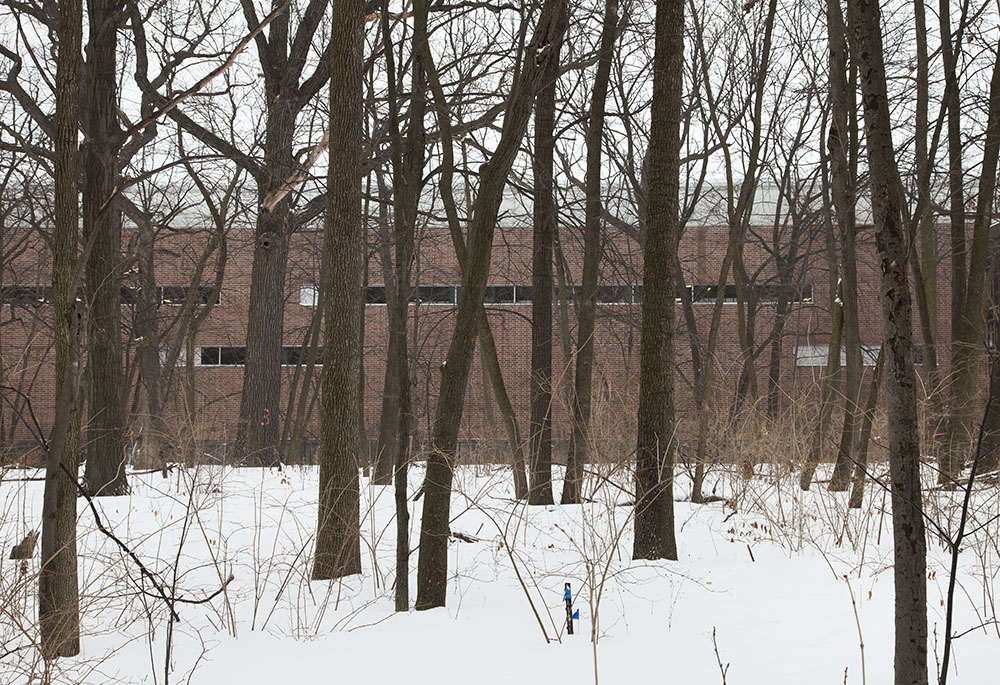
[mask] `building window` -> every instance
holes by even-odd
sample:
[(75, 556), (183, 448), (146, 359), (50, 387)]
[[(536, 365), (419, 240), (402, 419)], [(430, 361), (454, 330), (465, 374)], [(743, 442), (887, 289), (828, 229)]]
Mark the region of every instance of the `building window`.
[(3, 286), (1, 291), (3, 304), (8, 304), (14, 306), (30, 306), (51, 305), (53, 301), (53, 290), (52, 286), (39, 285), (31, 285), (27, 286)]
[(530, 304), (532, 300), (532, 290), (531, 286), (516, 285), (488, 285), (485, 291), (483, 300), (484, 304), (493, 305), (519, 305)]
[(501, 304), (515, 304), (515, 286), (511, 285), (487, 285), (484, 295), (484, 304), (500, 305)]
[[(438, 305), (453, 305), (457, 303), (458, 286), (438, 285), (422, 285), (410, 289), (409, 304)], [(387, 293), (384, 284), (375, 286), (368, 286), (365, 293), (365, 304), (370, 305), (382, 305), (387, 304)]]
[[(29, 286), (3, 286), (0, 290), (0, 296), (5, 304), (16, 306), (28, 306), (51, 305), (53, 301), (53, 287), (49, 285), (31, 285)], [(187, 286), (157, 286), (157, 300), (159, 304), (170, 305), (182, 305), (191, 289)], [(120, 303), (125, 306), (131, 306), (136, 304), (136, 295), (138, 288), (134, 286), (121, 286), (120, 291)], [(203, 305), (211, 303), (214, 290), (213, 286), (201, 286), (197, 288), (199, 297), (197, 303)], [(83, 288), (77, 288), (77, 297), (82, 300), (85, 296)], [(215, 294), (214, 304), (220, 304), (220, 296)]]
[[(185, 301), (192, 288), (188, 286), (158, 286), (159, 303), (166, 305), (182, 305)], [(217, 293), (213, 303), (212, 298), (215, 289), (211, 286), (200, 286), (197, 288), (198, 294), (196, 304), (206, 305), (210, 303), (217, 305), (220, 304), (220, 297)]]
[(456, 293), (457, 289), (455, 286), (435, 285), (421, 285), (411, 291), (409, 300), (411, 303), (430, 304), (456, 304)]
[(380, 285), (376, 286), (368, 286), (366, 290), (365, 303), (370, 305), (375, 304), (383, 305), (387, 303), (386, 289), (384, 285)]
[(246, 346), (203, 346), (198, 348), (197, 358), (199, 366), (240, 366), (245, 365), (246, 359)]
[[(803, 367), (826, 367), (829, 351), (829, 343), (820, 345), (800, 345), (795, 347), (796, 366)], [(862, 366), (871, 367), (876, 364), (881, 344), (861, 344), (861, 351)], [(840, 366), (846, 366), (846, 350), (842, 347), (840, 355)]]
[[(811, 283), (801, 286), (786, 286), (779, 284), (768, 283), (766, 284), (754, 284), (753, 289), (757, 302), (761, 304), (777, 303), (779, 298), (783, 293), (787, 296), (789, 303), (802, 303), (809, 304), (813, 303), (813, 287)], [(718, 284), (689, 284), (684, 286), (690, 295), (694, 304), (709, 304), (714, 305), (718, 292)], [(727, 304), (734, 304), (738, 302), (736, 284), (730, 283), (725, 286), (723, 302)], [(641, 291), (639, 296), (636, 300), (637, 303), (641, 301)], [(681, 302), (682, 298), (678, 296), (675, 301)]]
[(789, 303), (813, 303), (813, 288), (812, 284), (807, 284), (800, 286), (789, 286), (773, 283), (766, 283), (754, 285), (754, 292), (758, 302), (776, 304), (783, 294)]
[[(308, 360), (309, 350), (309, 346), (286, 346), (282, 348), (282, 354), (281, 363), (285, 366), (297, 366), (301, 364), (305, 364)], [(323, 347), (319, 346), (316, 351), (315, 364), (321, 366), (323, 362)]]
[(596, 291), (596, 303), (602, 305), (627, 304), (631, 304), (631, 287), (627, 285), (598, 285)]
[[(185, 366), (187, 357), (186, 354), (187, 350), (186, 346), (181, 345), (176, 362), (176, 366)], [(161, 365), (165, 365), (167, 361), (168, 350), (162, 347), (159, 352), (160, 361)]]
[(827, 357), (829, 353), (829, 344), (822, 345), (802, 345), (796, 346), (795, 350), (796, 366), (803, 367), (825, 367), (827, 362)]
[(299, 303), (301, 306), (314, 307), (318, 305), (318, 288), (313, 285), (300, 286), (299, 293)]
[[(862, 352), (862, 365), (866, 367), (875, 367), (880, 352), (881, 346), (880, 344), (861, 344)], [(842, 360), (845, 356), (842, 353)], [(841, 363), (846, 363), (846, 359), (845, 361)]]

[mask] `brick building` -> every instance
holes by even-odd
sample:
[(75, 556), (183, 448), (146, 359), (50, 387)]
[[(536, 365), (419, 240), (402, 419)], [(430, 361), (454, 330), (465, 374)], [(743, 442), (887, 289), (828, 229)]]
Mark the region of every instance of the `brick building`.
[[(161, 358), (168, 358), (171, 344), (179, 347), (178, 366), (163, 371), (168, 378), (165, 412), (168, 424), (178, 429), (186, 421), (184, 381), (188, 350), (193, 356), (194, 434), (214, 449), (234, 436), (243, 371), (253, 243), (252, 222), (230, 229), (221, 293), (189, 345), (177, 316), (192, 286), (200, 308), (209, 303), (219, 252), (205, 259), (200, 283), (191, 283), (208, 242), (208, 232), (196, 228), (162, 233), (156, 249)], [(762, 189), (743, 247), (744, 266), (756, 303), (752, 308), (754, 364), (762, 407), (766, 400), (769, 374), (777, 367), (778, 393), (785, 407), (814, 392), (826, 360), (831, 322), (829, 307), (831, 282), (821, 211), (784, 211), (773, 189)], [(4, 392), (3, 433), (8, 443), (28, 447), (37, 431), (27, 409), (27, 397), (43, 435), (50, 430), (54, 397), (49, 247), (43, 231), (26, 225), (7, 229), (4, 246), (2, 351)], [(609, 222), (603, 247), (596, 337), (595, 420), (627, 433), (632, 424), (637, 391), (642, 257), (638, 227), (620, 219)], [(485, 302), (511, 399), (526, 433), (530, 368), (531, 254), (530, 209), (509, 198), (497, 233)], [(446, 353), (461, 277), (446, 228), (429, 222), (419, 230), (409, 322), (413, 391), (419, 436), (427, 436), (436, 403), (439, 367)], [(300, 386), (310, 327), (316, 313), (322, 233), (319, 225), (292, 235), (285, 291), (282, 404), (265, 419), (284, 421), (290, 392)], [(680, 246), (680, 262), (699, 339), (704, 347), (729, 234), (719, 200), (706, 198), (688, 220)], [(364, 320), (364, 412), (367, 437), (377, 436), (387, 341), (386, 296), (376, 227), (370, 233)], [(737, 331), (736, 289), (731, 275), (725, 288), (712, 394), (720, 409), (730, 403), (744, 359)], [(877, 300), (878, 272), (871, 226), (859, 229), (859, 298), (865, 364), (873, 364), (881, 338), (881, 311)], [(500, 418), (484, 387), (478, 357), (474, 364), (463, 421), (465, 439), (502, 437)], [(122, 399), (134, 417), (133, 433), (140, 429), (144, 409), (136, 381), (133, 274), (127, 267), (121, 283), (129, 395)], [(579, 229), (568, 220), (560, 229), (566, 322), (575, 335), (575, 301), (582, 257)], [(681, 423), (693, 416), (691, 345), (685, 312), (677, 305), (677, 382)], [(566, 439), (563, 339), (557, 310), (554, 337), (554, 438)], [(946, 359), (949, 290), (943, 262), (938, 271), (936, 299), (941, 359)], [(779, 298), (790, 299), (780, 336), (772, 336)], [(306, 434), (307, 446), (317, 437), (315, 403)], [(126, 238), (125, 255), (130, 255), (135, 242)], [(779, 277), (778, 262), (785, 264), (785, 277)]]

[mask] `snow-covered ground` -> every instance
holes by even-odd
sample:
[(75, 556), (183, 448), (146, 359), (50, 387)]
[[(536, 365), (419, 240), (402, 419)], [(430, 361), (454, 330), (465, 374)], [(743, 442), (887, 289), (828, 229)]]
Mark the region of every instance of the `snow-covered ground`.
[[(237, 683), (241, 685), (310, 682), (365, 683), (610, 683), (889, 683), (892, 679), (892, 537), (888, 499), (877, 485), (870, 486), (863, 510), (847, 512), (845, 494), (830, 494), (820, 485), (802, 494), (795, 473), (762, 467), (751, 481), (738, 478), (738, 470), (715, 469), (705, 483), (729, 500), (700, 506), (676, 502), (679, 561), (633, 562), (630, 487), (625, 471), (601, 466), (606, 478), (589, 477), (587, 489), (594, 501), (581, 506), (526, 507), (512, 500), (509, 472), (501, 467), (468, 467), (456, 473), (452, 529), (477, 541), (450, 541), (448, 608), (399, 614), (393, 612), (395, 533), (392, 489), (363, 484), (363, 574), (340, 582), (309, 581), (316, 514), (317, 470), (290, 466), (283, 471), (210, 467), (131, 477), (132, 495), (97, 502), (104, 520), (170, 588), (192, 601), (215, 592), (231, 572), (235, 579), (208, 604), (177, 604), (180, 622), (169, 625), (166, 608), (132, 562), (95, 527), (93, 515), (80, 500), (83, 653), (58, 662), (54, 682), (131, 683)], [(962, 552), (955, 618), (956, 640), (951, 683), (996, 683), (1000, 638), (994, 601), (1000, 562), (996, 518), (1000, 510), (995, 485), (976, 492), (972, 528), (979, 528)], [(42, 482), (24, 481), (25, 471), (6, 471), (0, 484), (0, 641), (0, 678), (2, 685), (39, 681), (41, 667), (32, 649), (38, 553), (26, 570), (7, 558), (9, 547), (40, 523)], [(949, 556), (931, 534), (928, 587), (931, 669), (942, 650)], [(927, 494), (927, 512), (945, 529), (955, 526), (960, 493)], [(565, 634), (564, 582), (571, 582), (580, 616), (574, 636)], [(411, 502), (411, 547), (417, 547), (420, 502)], [(415, 592), (417, 551), (411, 553), (411, 603)], [(679, 474), (677, 498), (686, 495), (689, 479)], [(410, 472), (414, 491), (424, 475), (419, 465)]]

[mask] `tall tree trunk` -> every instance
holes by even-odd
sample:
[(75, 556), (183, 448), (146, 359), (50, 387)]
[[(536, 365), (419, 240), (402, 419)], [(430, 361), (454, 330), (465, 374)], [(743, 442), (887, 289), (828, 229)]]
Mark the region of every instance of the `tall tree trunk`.
[[(286, 187), (302, 171), (293, 154), (296, 117), (326, 81), (331, 62), (323, 56), (313, 73), (302, 79), (312, 40), (329, 4), (326, 0), (307, 0), (299, 10), (296, 31), (290, 31), (289, 11), (284, 11), (270, 21), (267, 34), (261, 33), (255, 38), (266, 100), (262, 164), (250, 159), (232, 145), (218, 138), (175, 110), (168, 113), (196, 136), (245, 168), (253, 175), (257, 185), (258, 201), (252, 260), (245, 362), (235, 442), (231, 454), (234, 461), (265, 466), (279, 466), (281, 363), (286, 277), (290, 236), (300, 218), (292, 215), (290, 192), (276, 202), (267, 202), (268, 196)], [(255, 28), (259, 23), (251, 2), (246, 0), (241, 3), (249, 28)]]
[(928, 147), (929, 65), (925, 11), (925, 0), (914, 0), (914, 9), (916, 68), (914, 127), (914, 158), (917, 174), (917, 208), (912, 218), (918, 237), (913, 241), (915, 251), (919, 245), (918, 257), (911, 256), (911, 268), (914, 272), (923, 346), (923, 367), (927, 375), (928, 395), (928, 438), (937, 432), (942, 410), (942, 390), (937, 351), (937, 251), (934, 215), (930, 210), (932, 165)]
[[(424, 3), (415, 8), (412, 42), (412, 63), (409, 123), (404, 146), (398, 118), (394, 55), (391, 41), (388, 0), (383, 0), (381, 19), (387, 72), (391, 75), (389, 82), (391, 149), (393, 173), (393, 229), (395, 252), (392, 293), (389, 302), (390, 363), (396, 374), (394, 385), (398, 400), (396, 428), (397, 432), (390, 444), (395, 448), (392, 455), (396, 520), (396, 566), (395, 611), (409, 610), (409, 517), (407, 491), (408, 466), (411, 458), (413, 426), (411, 387), (407, 342), (408, 306), (412, 264), (415, 248), (415, 234), (424, 159), (424, 117), (426, 106), (426, 89), (423, 61), (420, 50), (427, 42), (427, 7)], [(383, 422), (386, 408), (383, 403)]]
[(809, 452), (800, 477), (800, 489), (809, 490), (818, 464), (823, 454), (835, 403), (835, 397), (840, 378), (840, 356), (843, 326), (843, 308), (840, 303), (842, 287), (836, 289), (836, 299), (830, 304), (833, 311), (830, 339), (827, 360), (824, 370), (823, 384), (819, 414), (812, 435)]
[[(469, 230), (468, 262), (463, 270), (461, 294), (450, 346), (441, 370), (442, 377), (425, 479), (419, 556), (417, 610), (444, 606), (447, 586), (447, 544), (449, 533), (451, 484), (465, 393), (475, 346), (476, 331), (489, 271), (493, 237), (506, 180), (520, 145), (530, 117), (537, 83), (553, 56), (550, 46), (558, 39), (559, 14), (564, 10), (564, 0), (545, 0), (532, 38), (526, 50), (526, 59), (508, 100), (500, 139), (491, 159), (481, 167), (479, 191), (474, 202)], [(434, 97), (443, 121), (447, 117), (446, 103), (440, 100), (437, 84)], [(429, 47), (424, 46), (423, 53), (429, 78), (432, 72)]]
[(562, 504), (578, 503), (581, 497), (582, 467), (589, 457), (589, 428), (591, 412), (591, 393), (595, 353), (596, 293), (601, 255), (601, 233), (602, 213), (601, 194), (602, 150), (606, 100), (609, 85), (618, 18), (618, 0), (606, 0), (597, 66), (592, 94), (590, 116), (587, 131), (587, 158), (585, 176), (585, 207), (584, 254), (575, 379), (572, 410), (572, 432), (564, 486), (561, 499)]
[[(285, 197), (271, 212), (261, 207), (256, 224), (250, 285), (246, 353), (240, 407), (233, 458), (235, 462), (265, 466), (278, 465), (279, 413), (281, 370), (281, 349), (283, 329), (285, 281), (289, 239), (290, 197)], [(268, 114), (268, 123), (265, 144), (265, 158), (275, 158), (285, 161), (274, 164), (283, 168), (293, 168), (292, 145), (292, 128), (295, 120), (285, 112), (270, 110)], [(272, 177), (268, 183), (259, 184), (258, 195), (261, 204), (269, 192), (282, 181), (283, 177)]]
[(962, 420), (969, 413), (957, 404), (963, 394), (956, 381), (955, 376), (962, 363), (960, 350), (962, 337), (961, 313), (965, 311), (965, 289), (967, 281), (967, 257), (966, 252), (963, 147), (961, 135), (961, 114), (958, 79), (958, 53), (961, 49), (961, 41), (953, 41), (950, 0), (939, 0), (939, 20), (942, 58), (945, 80), (943, 99), (947, 108), (949, 217), (950, 222), (951, 274), (951, 398), (948, 421), (948, 445), (939, 458), (939, 483), (949, 483), (956, 474), (955, 454), (968, 446), (967, 424)]
[(849, 501), (849, 508), (860, 509), (863, 502), (864, 488), (867, 476), (868, 462), (868, 454), (871, 433), (878, 401), (880, 384), (883, 371), (885, 355), (884, 348), (880, 348), (873, 372), (868, 396), (862, 416), (861, 430)]
[(118, 123), (117, 90), (117, 31), (121, 13), (114, 0), (88, 0), (89, 41), (87, 49), (86, 84), (85, 142), (81, 150), (83, 166), (83, 234), (90, 247), (85, 270), (85, 287), (89, 309), (87, 322), (88, 378), (87, 457), (85, 476), (88, 492), (102, 496), (127, 494), (128, 486), (125, 470), (123, 380), (122, 376), (120, 275), (121, 213), (113, 199), (119, 182), (118, 168), (121, 133)]
[(56, 363), (55, 416), (47, 457), (43, 502), (38, 605), (42, 656), (47, 659), (78, 654), (80, 629), (77, 563), (76, 516), (79, 435), (73, 430), (79, 372), (79, 311), (76, 305), (78, 233), (78, 133), (82, 36), (82, 0), (63, 0), (59, 4), (59, 38), (56, 81), (56, 110), (54, 120), (55, 221), (53, 241), (53, 274), (54, 334)]
[(515, 499), (522, 500), (529, 498), (529, 488), (526, 472), (527, 467), (522, 440), (514, 409), (506, 389), (495, 341), (484, 310), (477, 328), (482, 352), (482, 361), (484, 373), (487, 378), (500, 412), (510, 452), (514, 483)]
[(161, 368), (158, 316), (158, 304), (155, 275), (155, 238), (152, 223), (147, 220), (137, 222), (137, 255), (139, 284), (135, 296), (135, 315), (134, 330), (142, 391), (145, 401), (145, 410), (141, 419), (142, 426), (140, 439), (139, 458), (142, 468), (151, 469), (161, 466), (167, 437), (166, 423), (162, 411)]
[[(823, 218), (825, 247), (828, 269), (830, 301), (829, 305), (832, 317), (830, 339), (827, 361), (825, 367), (818, 419), (814, 427), (809, 451), (800, 478), (800, 487), (804, 490), (809, 490), (817, 466), (824, 450), (836, 393), (840, 383), (840, 356), (843, 332), (843, 283), (840, 273), (835, 235), (830, 212), (828, 211)], [(830, 209), (829, 186), (826, 159), (826, 154), (820, 150), (823, 179), (823, 200), (825, 208)]]
[(356, 455), (358, 443), (358, 377), (361, 360), (359, 318), (364, 247), (361, 187), (362, 172), (364, 11), (363, 0), (345, 0), (334, 5), (330, 41), (330, 134), (326, 224), (324, 246), (330, 266), (324, 286), (327, 290), (324, 339), (326, 354), (321, 382), (322, 398), (318, 527), (313, 579), (330, 579), (361, 572), (359, 490)]
[(734, 285), (736, 292), (738, 338), (742, 363), (735, 399), (733, 405), (731, 426), (737, 427), (737, 418), (744, 400), (749, 398), (752, 407), (756, 405), (758, 394), (757, 374), (754, 361), (755, 357), (754, 344), (757, 302), (753, 290), (753, 285), (746, 270), (742, 244), (735, 256), (733, 267)]
[(907, 250), (898, 189), (899, 178), (893, 148), (882, 43), (880, 11), (877, 0), (849, 0), (850, 24), (857, 47), (868, 153), (873, 212), (882, 278), (880, 292), (883, 314), (883, 344), (888, 350), (887, 398), (889, 419), (888, 436), (894, 546), (895, 624), (895, 685), (927, 685), (927, 655), (926, 544), (920, 483), (920, 458), (916, 402), (916, 382), (912, 351), (912, 315), (906, 267)]
[[(698, 51), (712, 128), (723, 143), (727, 185), (727, 213), (729, 233), (726, 251), (719, 272), (716, 297), (708, 333), (701, 387), (695, 391), (698, 404), (698, 435), (695, 461), (696, 465), (692, 501), (700, 503), (703, 499), (701, 489), (709, 447), (710, 392), (715, 355), (725, 299), (725, 291), (729, 273), (742, 251), (747, 226), (755, 198), (762, 140), (763, 101), (766, 87), (774, 23), (777, 10), (777, 0), (770, 0), (766, 16), (760, 62), (755, 77), (752, 116), (752, 129), (746, 171), (737, 191), (727, 134), (719, 120), (714, 96), (711, 91), (705, 40), (702, 27), (695, 12), (692, 17), (696, 35), (695, 44)], [(746, 321), (740, 321), (740, 327), (746, 325)]]
[[(997, 471), (1000, 466), (1000, 411), (997, 411), (995, 404), (991, 404), (990, 409), (983, 422), (983, 440), (982, 447), (983, 463), (981, 467), (983, 474), (993, 474), (993, 478), (997, 479)], [(992, 352), (988, 358), (989, 372), (988, 398), (994, 399), (994, 402), (1000, 401), (1000, 362), (997, 358), (996, 353)]]
[[(382, 397), (376, 446), (373, 482), (379, 485), (386, 485), (392, 482), (394, 460), (398, 453), (397, 444), (401, 406), (399, 365), (401, 355), (406, 355), (405, 336), (402, 341), (404, 349), (400, 350), (399, 336), (394, 334), (401, 324), (405, 329), (406, 321), (400, 323), (396, 318), (407, 315), (410, 290), (409, 277), (404, 285), (398, 281), (392, 255), (394, 246), (397, 254), (408, 247), (395, 244), (400, 237), (395, 219), (403, 210), (399, 187), (402, 171), (393, 168), (393, 188), (386, 188), (380, 171), (375, 172), (379, 177), (379, 249), (387, 305), (386, 314), (389, 337), (386, 352)], [(393, 149), (392, 154), (393, 165), (402, 164), (402, 153), (399, 149), (398, 98), (394, 97), (396, 86), (394, 77), (389, 80), (389, 115)], [(393, 63), (391, 43), (386, 43), (384, 49), (387, 65)], [(383, 3), (384, 26), (388, 24), (388, 11)], [(404, 304), (401, 312), (397, 304), (400, 297)], [(390, 205), (393, 211), (392, 221), (389, 216)]]
[(653, 90), (648, 158), (649, 174), (649, 198), (643, 268), (642, 331), (640, 349), (640, 379), (636, 468), (635, 527), (633, 559), (677, 559), (673, 514), (673, 476), (675, 437), (673, 348), (677, 234), (679, 227), (680, 149), (680, 120), (683, 83), (684, 1), (680, 0), (661, 0), (656, 6)]
[(535, 142), (533, 159), (534, 189), (533, 221), (531, 359), (530, 396), (530, 465), (528, 503), (534, 505), (553, 504), (551, 423), (553, 252), (554, 227), (557, 221), (553, 181), (553, 162), (555, 146), (556, 88), (559, 72), (559, 56), (564, 28), (557, 29), (557, 41), (550, 46), (552, 56), (546, 63), (546, 69), (541, 73), (535, 110)]
[(953, 311), (953, 328), (958, 334), (952, 341), (952, 397), (948, 428), (950, 448), (945, 470), (942, 476), (949, 485), (955, 484), (957, 473), (964, 467), (974, 431), (974, 409), (983, 343), (982, 339), (987, 304), (986, 293), (989, 235), (995, 199), (997, 166), (1000, 155), (1000, 59), (995, 58), (990, 90), (988, 116), (982, 164), (980, 170), (967, 281), (964, 288), (964, 300), (962, 309)]
[[(365, 417), (365, 371), (364, 362), (366, 338), (366, 316), (367, 312), (366, 295), (369, 284), (368, 275), (368, 257), (363, 227), (362, 245), (363, 275), (358, 307), (359, 327), (359, 358), (357, 407), (358, 425), (357, 462), (363, 476), (371, 478), (371, 468)], [(366, 212), (361, 216), (366, 216)]]
[(845, 490), (848, 486), (854, 455), (860, 399), (861, 375), (863, 370), (859, 319), (855, 211), (855, 182), (849, 160), (852, 154), (850, 147), (849, 121), (855, 114), (854, 92), (848, 80), (846, 30), (840, 3), (828, 0), (826, 12), (829, 49), (831, 120), (827, 142), (833, 205), (836, 211), (836, 222), (840, 239), (841, 255), (843, 338), (846, 354), (846, 376), (844, 421), (837, 458), (829, 487), (835, 491)]

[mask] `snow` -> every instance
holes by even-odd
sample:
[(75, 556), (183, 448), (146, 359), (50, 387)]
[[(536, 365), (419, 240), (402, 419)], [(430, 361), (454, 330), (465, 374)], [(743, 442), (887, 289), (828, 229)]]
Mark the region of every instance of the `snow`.
[[(529, 507), (513, 502), (510, 472), (498, 466), (462, 467), (456, 472), (452, 530), (476, 537), (478, 542), (450, 541), (448, 607), (424, 612), (393, 613), (394, 535), (392, 490), (362, 482), (363, 574), (340, 581), (309, 581), (318, 470), (308, 467), (266, 470), (205, 467), (175, 470), (167, 480), (157, 474), (131, 475), (133, 494), (96, 503), (106, 521), (166, 583), (194, 601), (215, 591), (230, 572), (236, 578), (207, 605), (177, 604), (181, 622), (173, 625), (169, 682), (267, 684), (310, 681), (435, 683), (594, 682), (617, 683), (721, 683), (724, 667), (728, 683), (845, 683), (875, 683), (892, 682), (892, 522), (883, 490), (871, 484), (863, 510), (847, 512), (846, 493), (829, 493), (820, 485), (802, 494), (793, 471), (759, 468), (754, 480), (739, 479), (739, 468), (715, 468), (705, 482), (730, 501), (699, 505), (675, 502), (679, 561), (631, 562), (630, 482), (624, 469), (601, 465), (610, 480), (587, 482), (594, 502), (570, 506)], [(84, 650), (79, 657), (57, 661), (58, 682), (164, 683), (167, 613), (132, 563), (98, 531), (82, 499), (79, 508)], [(0, 486), (0, 539), (6, 544), (0, 566), (0, 654), (33, 639), (36, 556), (26, 577), (5, 550), (39, 524), (42, 483), (20, 481), (23, 471), (5, 471)], [(992, 486), (975, 497), (976, 532), (962, 555), (955, 618), (956, 634), (995, 619), (993, 605), (998, 571), (996, 488)], [(997, 627), (989, 624), (957, 639), (951, 683), (995, 683), (994, 655), (1000, 643)], [(948, 554), (932, 537), (929, 552), (930, 669), (942, 649)], [(0, 659), (0, 683), (23, 683), (38, 677), (39, 664), (30, 648)], [(927, 511), (946, 528), (955, 524), (961, 493), (928, 492)], [(564, 634), (563, 584), (570, 581), (580, 616), (574, 636)], [(421, 500), (411, 504), (411, 547), (417, 547)], [(411, 553), (411, 604), (415, 595), (417, 552)], [(411, 493), (421, 483), (423, 467), (411, 469)], [(548, 644), (528, 597), (539, 612)]]

